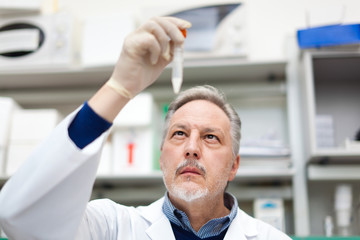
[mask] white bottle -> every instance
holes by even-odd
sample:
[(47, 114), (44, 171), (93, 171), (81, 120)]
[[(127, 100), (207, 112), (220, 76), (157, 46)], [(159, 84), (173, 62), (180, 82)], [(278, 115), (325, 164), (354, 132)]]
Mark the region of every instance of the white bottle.
[(351, 185), (347, 184), (341, 184), (336, 187), (335, 196), (335, 210), (336, 220), (337, 234), (341, 236), (349, 236), (352, 234), (351, 231), (351, 224), (352, 202), (352, 190)]
[(334, 228), (333, 221), (331, 216), (327, 216), (325, 217), (324, 226), (325, 236), (327, 237), (331, 237), (333, 236)]

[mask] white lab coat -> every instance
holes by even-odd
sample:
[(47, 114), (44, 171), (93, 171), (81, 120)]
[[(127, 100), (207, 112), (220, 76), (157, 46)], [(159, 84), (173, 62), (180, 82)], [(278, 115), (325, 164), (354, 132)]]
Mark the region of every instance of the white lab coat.
[[(73, 239), (126, 240), (134, 239), (141, 240), (151, 239), (156, 240), (169, 240), (174, 239), (170, 223), (161, 210), (163, 198), (146, 207), (133, 208), (120, 205), (108, 200), (98, 200), (88, 203), (91, 193), (102, 148), (109, 132), (109, 130), (82, 150), (78, 149), (69, 137), (67, 129), (76, 112), (76, 111), (67, 117), (37, 149), (17, 172), (13, 175), (0, 192), (0, 224), (10, 239), (47, 240)], [(228, 230), (225, 239), (264, 240), (289, 240), (287, 236), (269, 225), (254, 219), (238, 209), (238, 213)]]
[[(148, 206), (135, 208), (120, 205), (109, 200), (97, 200), (93, 201), (89, 204), (84, 218), (79, 229), (77, 239), (94, 239), (125, 240), (175, 240), (171, 225), (169, 221), (162, 211), (162, 205), (165, 198), (162, 198)], [(236, 217), (231, 224), (225, 236), (224, 240), (290, 240), (288, 236), (269, 225), (251, 217), (238, 208)]]

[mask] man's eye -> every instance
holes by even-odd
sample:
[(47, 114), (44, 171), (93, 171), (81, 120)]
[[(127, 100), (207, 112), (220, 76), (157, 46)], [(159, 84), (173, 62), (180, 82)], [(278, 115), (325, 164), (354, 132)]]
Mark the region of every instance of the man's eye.
[(183, 136), (186, 134), (184, 132), (180, 131), (175, 131), (173, 135), (173, 136), (177, 136), (175, 135), (179, 136)]
[(210, 134), (206, 135), (207, 140), (208, 139), (214, 140), (218, 140), (220, 139), (216, 136), (211, 134)]

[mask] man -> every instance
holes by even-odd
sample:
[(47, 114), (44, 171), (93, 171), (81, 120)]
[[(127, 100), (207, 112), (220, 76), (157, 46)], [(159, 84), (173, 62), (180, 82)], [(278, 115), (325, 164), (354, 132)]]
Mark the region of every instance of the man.
[(169, 107), (161, 150), (160, 165), (164, 175), (164, 181), (168, 191), (163, 198), (146, 207), (133, 208), (117, 204), (109, 200), (95, 200), (88, 204), (98, 164), (101, 148), (108, 134), (112, 121), (131, 98), (153, 83), (171, 59), (174, 44), (183, 44), (184, 38), (180, 31), (191, 26), (190, 22), (170, 17), (162, 17), (149, 20), (126, 38), (121, 54), (110, 79), (82, 108), (69, 115), (39, 147), (3, 188), (0, 194), (0, 223), (10, 239), (116, 239), (120, 240), (135, 239), (255, 239), (289, 239), (286, 235), (266, 224), (250, 217), (238, 208), (234, 196), (224, 192), (228, 181), (234, 180), (239, 164), (240, 120), (235, 112), (225, 101), (222, 95), (213, 87), (197, 87), (182, 93)]

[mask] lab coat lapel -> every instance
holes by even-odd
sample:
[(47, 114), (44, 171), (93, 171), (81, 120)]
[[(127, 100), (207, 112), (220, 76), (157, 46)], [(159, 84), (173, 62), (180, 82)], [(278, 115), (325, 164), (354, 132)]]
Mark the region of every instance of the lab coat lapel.
[(258, 233), (257, 234), (256, 222), (245, 213), (241, 210), (238, 208), (237, 214), (235, 218), (232, 222), (225, 236), (224, 240), (231, 240), (235, 239), (240, 240), (247, 240), (249, 236), (250, 237), (253, 237), (257, 235)]
[(170, 222), (163, 212), (162, 211), (162, 207), (164, 200), (164, 198), (162, 198), (157, 201), (146, 207), (139, 207), (138, 209), (141, 215), (150, 222), (151, 225), (147, 228), (146, 232), (149, 237), (153, 240), (175, 240), (175, 238)]
[(151, 239), (154, 240), (175, 240), (175, 235), (174, 237), (173, 231), (171, 225), (169, 221), (165, 215), (163, 215), (163, 216), (151, 225), (146, 231), (146, 232)]

